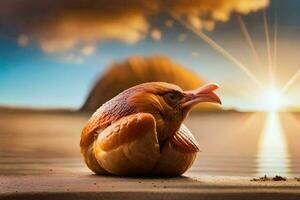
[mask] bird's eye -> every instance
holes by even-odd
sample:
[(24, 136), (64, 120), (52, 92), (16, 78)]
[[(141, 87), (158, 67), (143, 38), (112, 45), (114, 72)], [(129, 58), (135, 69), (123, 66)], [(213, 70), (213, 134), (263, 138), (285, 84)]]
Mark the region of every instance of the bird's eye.
[(165, 98), (166, 98), (168, 102), (172, 103), (176, 103), (180, 100), (181, 96), (175, 93), (167, 93), (166, 95), (165, 93)]

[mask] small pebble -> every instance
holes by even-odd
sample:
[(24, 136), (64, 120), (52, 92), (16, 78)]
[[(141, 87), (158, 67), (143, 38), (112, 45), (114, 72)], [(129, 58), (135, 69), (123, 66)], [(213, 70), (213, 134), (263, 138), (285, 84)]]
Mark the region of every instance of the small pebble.
[(273, 176), (273, 181), (285, 181), (288, 179), (285, 177), (279, 176), (275, 176), (274, 178)]
[(287, 178), (285, 177), (280, 176), (276, 175), (276, 176), (272, 178), (273, 177), (267, 177), (265, 174), (265, 176), (257, 178), (254, 178), (249, 181), (253, 181), (258, 182), (273, 181), (287, 181)]

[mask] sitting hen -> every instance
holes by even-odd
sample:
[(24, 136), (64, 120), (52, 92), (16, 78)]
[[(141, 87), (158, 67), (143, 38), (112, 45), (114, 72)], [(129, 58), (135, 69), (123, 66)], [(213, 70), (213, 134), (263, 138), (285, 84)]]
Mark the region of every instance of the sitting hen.
[(162, 82), (152, 82), (142, 84), (129, 88), (104, 104), (94, 113), (85, 126), (82, 131), (80, 144), (82, 153), (88, 167), (97, 174), (131, 175), (152, 174), (170, 176), (182, 175), (192, 164), (199, 150), (198, 145), (192, 134), (183, 123), (184, 120), (193, 106), (201, 102), (206, 102), (221, 103), (220, 98), (213, 92), (219, 87), (215, 84), (209, 84), (193, 91), (184, 91), (176, 85)]

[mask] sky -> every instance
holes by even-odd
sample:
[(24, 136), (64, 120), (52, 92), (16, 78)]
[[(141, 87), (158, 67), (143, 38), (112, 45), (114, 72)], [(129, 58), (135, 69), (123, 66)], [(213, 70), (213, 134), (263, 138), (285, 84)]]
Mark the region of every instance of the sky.
[[(121, 61), (132, 55), (146, 56), (157, 55), (164, 55), (169, 57), (172, 61), (180, 64), (194, 71), (206, 82), (217, 82), (221, 87), (219, 91), (225, 108), (234, 108), (242, 110), (261, 110), (275, 95), (269, 94), (269, 90), (282, 91), (282, 101), (288, 107), (300, 107), (300, 96), (297, 92), (300, 86), (300, 79), (296, 76), (291, 80), (299, 68), (300, 36), (300, 1), (296, 0), (256, 0), (252, 1), (244, 0), (218, 0), (213, 3), (204, 0), (194, 1), (190, 7), (186, 4), (185, 0), (169, 1), (163, 6), (158, 0), (153, 1), (153, 5), (148, 5), (149, 1), (143, 1), (129, 0), (128, 4), (118, 0), (112, 0), (110, 6), (103, 0), (94, 2), (77, 0), (70, 5), (70, 1), (53, 2), (45, 0), (42, 5), (39, 1), (31, 0), (2, 0), (0, 5), (0, 105), (7, 106), (49, 108), (79, 108), (84, 102), (95, 81), (100, 77), (102, 72), (112, 63)], [(199, 36), (199, 32), (209, 37), (226, 51), (227, 55), (212, 47)], [(247, 28), (257, 55), (253, 51), (241, 29), (241, 22)], [(268, 44), (265, 32), (267, 26), (268, 30), (270, 56), (268, 52)], [(228, 58), (228, 55), (236, 60), (240, 65)], [(277, 30), (275, 26), (277, 21)]]

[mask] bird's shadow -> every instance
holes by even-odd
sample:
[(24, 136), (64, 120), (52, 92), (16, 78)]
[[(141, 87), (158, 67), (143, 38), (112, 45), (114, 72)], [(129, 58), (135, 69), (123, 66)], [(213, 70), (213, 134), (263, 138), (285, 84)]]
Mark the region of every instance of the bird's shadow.
[(94, 178), (98, 178), (102, 177), (105, 178), (120, 179), (135, 180), (139, 179), (138, 180), (144, 179), (142, 180), (168, 180), (185, 181), (196, 181), (192, 178), (187, 176), (182, 175), (178, 176), (166, 176), (148, 175), (140, 175), (124, 176), (120, 176), (112, 174), (103, 174), (99, 175), (95, 174), (90, 174), (86, 176), (88, 176)]

